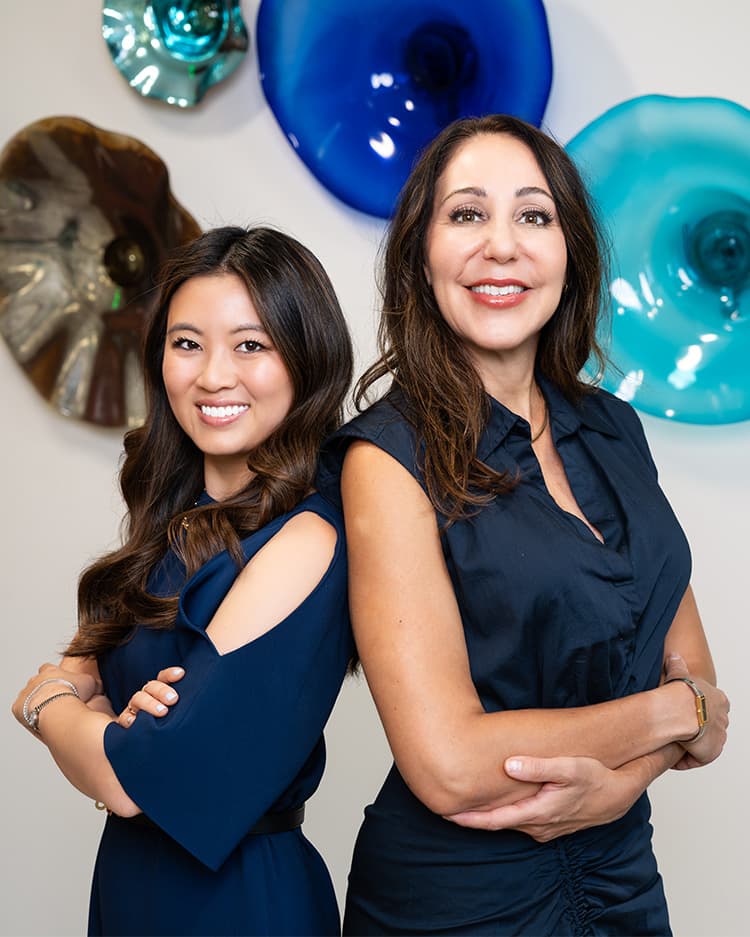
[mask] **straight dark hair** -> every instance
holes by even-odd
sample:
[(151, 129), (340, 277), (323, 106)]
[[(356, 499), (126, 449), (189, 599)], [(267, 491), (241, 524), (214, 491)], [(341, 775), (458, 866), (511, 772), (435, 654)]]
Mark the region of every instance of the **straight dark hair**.
[(591, 356), (603, 370), (604, 356), (596, 340), (606, 253), (604, 239), (589, 195), (574, 163), (562, 147), (547, 134), (520, 119), (502, 114), (457, 120), (442, 131), (424, 150), (403, 188), (383, 246), (379, 287), (384, 302), (378, 330), (379, 357), (359, 380), (354, 397), (360, 411), (370, 402), (372, 386), (387, 375), (406, 398), (405, 413), (424, 445), (423, 468), (428, 495), (434, 507), (450, 522), (462, 517), (515, 486), (516, 478), (493, 470), (477, 458), (477, 448), (489, 415), (489, 399), (467, 350), (443, 318), (425, 272), (427, 240), (439, 178), (459, 148), (477, 135), (510, 135), (527, 146), (547, 180), (567, 246), (566, 281), (558, 308), (541, 331), (535, 367), (574, 402), (590, 388), (578, 375)]
[[(225, 549), (241, 563), (240, 539), (293, 508), (312, 488), (320, 444), (343, 420), (343, 402), (352, 378), (352, 348), (348, 329), (331, 282), (316, 257), (294, 238), (271, 228), (221, 227), (207, 232), (181, 248), (167, 261), (159, 280), (160, 298), (145, 329), (143, 363), (148, 415), (142, 427), (126, 433), (120, 484), (127, 511), (123, 524), (123, 546), (96, 561), (81, 575), (78, 592), (79, 630), (65, 653), (74, 656), (94, 656), (124, 641), (137, 623), (163, 629), (174, 624), (178, 596), (158, 597), (147, 592), (148, 577), (170, 545), (180, 554), (190, 575), (212, 556)], [(253, 476), (244, 488), (226, 501), (193, 507), (203, 488), (203, 455), (181, 428), (171, 411), (161, 373), (170, 301), (183, 283), (197, 276), (234, 275), (242, 281), (291, 378), (294, 392), (291, 409), (279, 427), (249, 454), (247, 465)]]

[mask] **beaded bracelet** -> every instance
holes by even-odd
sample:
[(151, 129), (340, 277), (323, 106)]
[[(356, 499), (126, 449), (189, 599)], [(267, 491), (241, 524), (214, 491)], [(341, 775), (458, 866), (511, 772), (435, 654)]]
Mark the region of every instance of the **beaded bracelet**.
[(32, 725), (29, 709), (29, 704), (32, 699), (44, 686), (56, 683), (62, 684), (66, 686), (72, 691), (72, 695), (79, 697), (78, 691), (75, 685), (71, 682), (62, 678), (57, 677), (46, 679), (39, 683), (26, 697), (23, 704), (22, 714), (25, 721), (29, 727), (37, 731), (36, 724)]
[(27, 721), (31, 729), (36, 732), (39, 732), (38, 721), (40, 712), (46, 705), (59, 698), (67, 696), (79, 698), (77, 693), (66, 690), (55, 694), (47, 698), (31, 710)]

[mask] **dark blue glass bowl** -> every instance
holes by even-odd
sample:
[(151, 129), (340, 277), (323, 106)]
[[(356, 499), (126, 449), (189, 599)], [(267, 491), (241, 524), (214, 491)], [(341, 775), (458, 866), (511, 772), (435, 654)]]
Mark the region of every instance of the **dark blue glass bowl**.
[(603, 385), (647, 413), (689, 423), (730, 423), (750, 418), (750, 111), (732, 101), (715, 98), (683, 98), (651, 95), (631, 99), (602, 114), (569, 142), (566, 148), (587, 180), (612, 237), (615, 258), (609, 289), (612, 313), (611, 335), (601, 336), (615, 366), (604, 373)]
[(545, 11), (541, 0), (473, 0), (470, 4), (449, 0), (262, 0), (258, 13), (256, 38), (261, 81), (268, 103), (294, 149), (320, 182), (341, 200), (366, 213), (385, 218), (391, 215), (399, 192), (420, 149), (455, 118), (507, 112), (539, 126), (545, 110), (552, 79), (551, 47)]

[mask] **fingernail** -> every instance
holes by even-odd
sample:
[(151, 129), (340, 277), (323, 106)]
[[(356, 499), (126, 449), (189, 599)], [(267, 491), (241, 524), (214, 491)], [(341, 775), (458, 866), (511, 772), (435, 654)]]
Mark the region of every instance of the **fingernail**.
[(522, 770), (522, 763), (520, 759), (511, 758), (507, 760), (506, 765), (506, 772), (518, 772)]
[(158, 712), (165, 712), (167, 707), (163, 704), (161, 703), (157, 703), (156, 708)]
[(126, 716), (126, 721), (127, 725), (131, 725), (133, 722), (135, 717), (133, 715), (130, 715)]
[(677, 654), (670, 654), (668, 658), (668, 660), (673, 661), (682, 660), (681, 655)]
[(170, 690), (166, 692), (166, 699), (170, 701), (170, 702), (176, 699), (177, 698), (177, 694), (174, 690)]
[(172, 675), (177, 676), (183, 673), (185, 673), (184, 672), (183, 668), (179, 667), (175, 667), (171, 669), (171, 671)]

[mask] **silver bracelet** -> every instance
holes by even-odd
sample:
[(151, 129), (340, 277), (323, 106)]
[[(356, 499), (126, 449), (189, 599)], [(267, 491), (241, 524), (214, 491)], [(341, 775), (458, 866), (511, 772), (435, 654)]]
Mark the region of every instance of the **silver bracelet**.
[(40, 712), (45, 706), (53, 701), (62, 697), (69, 696), (79, 698), (79, 693), (66, 690), (55, 694), (47, 698), (31, 710), (27, 721), (31, 729), (36, 732), (39, 733), (38, 721)]
[(80, 697), (78, 691), (75, 685), (71, 682), (65, 679), (59, 678), (49, 678), (44, 680), (35, 687), (27, 696), (24, 701), (22, 712), (24, 720), (31, 728), (35, 728), (30, 719), (29, 704), (32, 699), (44, 686), (56, 683), (62, 684), (68, 687), (76, 697)]

